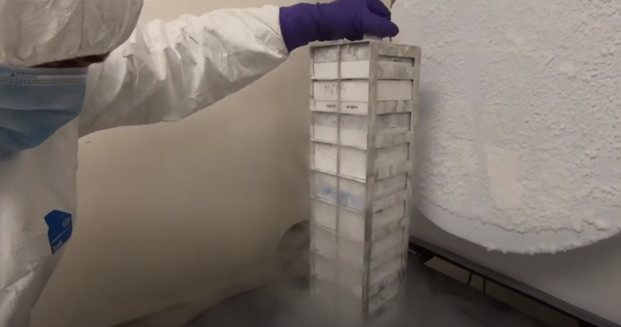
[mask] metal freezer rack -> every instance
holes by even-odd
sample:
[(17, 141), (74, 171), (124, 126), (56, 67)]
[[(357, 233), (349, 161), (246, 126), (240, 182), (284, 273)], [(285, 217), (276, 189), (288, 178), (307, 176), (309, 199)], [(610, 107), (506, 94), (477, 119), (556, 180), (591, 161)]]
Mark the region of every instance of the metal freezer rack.
[(311, 177), (312, 216), (311, 221), (311, 276), (314, 290), (329, 306), (360, 313), (362, 317), (376, 316), (385, 311), (399, 298), (404, 281), (408, 243), (408, 204), (412, 190), (410, 181), (414, 171), (413, 159), (414, 131), (418, 110), (419, 67), (421, 51), (419, 47), (379, 41), (339, 42), (311, 44)]

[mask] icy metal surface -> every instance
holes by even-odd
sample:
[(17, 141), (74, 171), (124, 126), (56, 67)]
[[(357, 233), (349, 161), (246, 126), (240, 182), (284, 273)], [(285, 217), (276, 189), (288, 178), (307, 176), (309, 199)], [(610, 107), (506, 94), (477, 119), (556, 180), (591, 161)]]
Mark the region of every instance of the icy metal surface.
[[(412, 259), (408, 263), (406, 289), (403, 297), (392, 314), (377, 322), (373, 327), (445, 327), (449, 326), (462, 327), (543, 327), (547, 326), (503, 304), (464, 284), (458, 282), (425, 266), (419, 262)], [(352, 326), (344, 323), (339, 324), (326, 310), (320, 308), (309, 296), (309, 291), (300, 285), (287, 284), (269, 286), (243, 294), (208, 310), (187, 327), (266, 327), (347, 327)]]

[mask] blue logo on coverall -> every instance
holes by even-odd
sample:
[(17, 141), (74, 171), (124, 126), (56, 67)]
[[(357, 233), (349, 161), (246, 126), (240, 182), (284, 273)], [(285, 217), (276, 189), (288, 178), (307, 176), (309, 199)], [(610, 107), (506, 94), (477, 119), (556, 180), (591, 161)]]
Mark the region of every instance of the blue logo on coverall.
[(69, 240), (72, 234), (72, 215), (66, 212), (55, 210), (45, 216), (45, 221), (49, 228), (48, 231), (48, 238), (52, 252), (53, 254), (60, 250), (65, 243)]

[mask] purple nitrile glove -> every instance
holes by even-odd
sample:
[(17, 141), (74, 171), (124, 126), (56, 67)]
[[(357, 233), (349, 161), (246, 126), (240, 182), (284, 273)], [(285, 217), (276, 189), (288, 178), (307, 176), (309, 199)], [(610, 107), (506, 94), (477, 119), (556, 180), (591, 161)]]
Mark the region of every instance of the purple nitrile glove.
[(290, 52), (313, 41), (323, 41), (345, 39), (354, 41), (362, 39), (365, 34), (383, 38), (396, 36), (399, 31), (398, 26), (391, 22), (391, 12), (380, 0), (337, 0), (331, 3), (319, 4), (312, 4), (302, 3), (287, 7), (280, 8), (280, 23), (282, 35), (287, 48)]

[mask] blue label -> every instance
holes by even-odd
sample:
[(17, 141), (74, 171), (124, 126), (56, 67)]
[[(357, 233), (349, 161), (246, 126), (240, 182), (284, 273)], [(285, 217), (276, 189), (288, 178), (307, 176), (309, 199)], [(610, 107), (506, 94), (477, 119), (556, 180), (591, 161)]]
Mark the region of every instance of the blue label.
[[(350, 193), (340, 190), (338, 200), (339, 198), (339, 205), (347, 207), (354, 209), (363, 210), (364, 208), (364, 204), (361, 198)], [(330, 201), (335, 201), (336, 188), (330, 187), (323, 187), (320, 191), (320, 193), (323, 197), (328, 199)]]
[(60, 250), (65, 243), (69, 240), (72, 234), (72, 214), (56, 210), (54, 210), (44, 217), (45, 221), (49, 228), (48, 231), (48, 238), (52, 252), (53, 254)]

